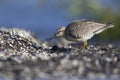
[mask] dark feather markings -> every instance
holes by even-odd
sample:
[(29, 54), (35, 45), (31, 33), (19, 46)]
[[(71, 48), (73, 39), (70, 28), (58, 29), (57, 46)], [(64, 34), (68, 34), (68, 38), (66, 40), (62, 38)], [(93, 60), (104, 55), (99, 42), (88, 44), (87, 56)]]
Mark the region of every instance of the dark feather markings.
[(59, 33), (64, 31), (65, 30), (60, 30), (62, 31), (59, 31), (56, 33), (55, 34), (56, 37), (58, 33), (59, 35)]
[(76, 39), (81, 38), (80, 36), (76, 36), (74, 35), (70, 32), (68, 32), (68, 35), (71, 37)]

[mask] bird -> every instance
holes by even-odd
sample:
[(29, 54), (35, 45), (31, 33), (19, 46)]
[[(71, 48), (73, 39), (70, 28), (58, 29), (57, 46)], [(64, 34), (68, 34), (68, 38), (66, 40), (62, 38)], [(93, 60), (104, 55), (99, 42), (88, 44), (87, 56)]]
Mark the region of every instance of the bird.
[(107, 29), (115, 27), (114, 26), (114, 25), (110, 23), (101, 23), (93, 21), (87, 20), (83, 20), (85, 19), (81, 20), (76, 20), (70, 23), (65, 27), (65, 26), (59, 28), (56, 32), (50, 39), (57, 38), (61, 38), (61, 37), (68, 41), (77, 42), (83, 42), (83, 49), (87, 49), (88, 42), (86, 41), (92, 38), (93, 36), (102, 32)]

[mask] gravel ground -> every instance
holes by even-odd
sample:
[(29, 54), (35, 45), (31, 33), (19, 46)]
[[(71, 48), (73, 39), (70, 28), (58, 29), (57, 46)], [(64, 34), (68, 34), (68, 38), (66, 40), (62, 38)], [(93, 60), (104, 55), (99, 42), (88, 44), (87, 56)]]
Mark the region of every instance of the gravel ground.
[(118, 46), (114, 46), (111, 44), (99, 44), (89, 45), (87, 50), (83, 51), (82, 49), (77, 48), (73, 46), (74, 47), (65, 48), (61, 48), (56, 45), (52, 46), (49, 46), (45, 43), (39, 43), (36, 38), (32, 39), (30, 39), (31, 37), (31, 35), (30, 35), (26, 37), (20, 36), (23, 34), (19, 34), (15, 35), (17, 33), (9, 33), (13, 31), (10, 31), (1, 29), (0, 32), (0, 80), (47, 80), (91, 80), (119, 80), (120, 72), (120, 47)]
[[(78, 48), (74, 48), (74, 47), (66, 49), (67, 48), (59, 48), (56, 46), (54, 46), (50, 49), (41, 49), (41, 52), (38, 54), (46, 57), (44, 59), (40, 57), (35, 53), (33, 55), (26, 58), (27, 57), (22, 55), (24, 54), (18, 55), (12, 55), (4, 59), (1, 59), (0, 62), (0, 78), (2, 78), (14, 80), (35, 80), (39, 79), (46, 80), (52, 79), (50, 80), (56, 79), (60, 80), (66, 79), (64, 80), (75, 78), (73, 77), (80, 79), (84, 78), (93, 79), (95, 78), (99, 80), (99, 78), (101, 79), (105, 79), (111, 77), (110, 79), (114, 78), (112, 80), (119, 79), (120, 71), (120, 47), (114, 47), (111, 45), (104, 45), (99, 44), (95, 45), (89, 45), (88, 50), (80, 52), (82, 51)], [(30, 54), (29, 52), (28, 54)], [(61, 79), (62, 78), (64, 79)]]

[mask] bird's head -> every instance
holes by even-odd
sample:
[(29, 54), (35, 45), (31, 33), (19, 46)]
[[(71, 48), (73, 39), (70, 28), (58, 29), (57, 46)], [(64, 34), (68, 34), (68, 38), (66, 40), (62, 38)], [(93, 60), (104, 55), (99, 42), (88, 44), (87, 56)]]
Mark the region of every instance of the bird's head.
[(54, 35), (50, 38), (50, 40), (54, 38), (59, 38), (63, 36), (64, 35), (65, 27), (63, 27), (65, 26), (58, 28)]
[(62, 28), (57, 29), (56, 33), (53, 35), (57, 38), (58, 37), (62, 37), (64, 35), (65, 27), (60, 27)]

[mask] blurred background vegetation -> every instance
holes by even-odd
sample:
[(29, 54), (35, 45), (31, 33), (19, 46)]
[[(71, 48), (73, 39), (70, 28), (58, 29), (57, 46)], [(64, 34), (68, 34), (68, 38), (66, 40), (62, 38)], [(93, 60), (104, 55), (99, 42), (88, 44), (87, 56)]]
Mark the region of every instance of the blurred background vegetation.
[[(119, 41), (120, 39), (120, 0), (69, 0), (69, 3), (63, 0), (62, 0), (64, 4), (64, 7), (63, 4), (59, 5), (63, 8), (68, 11), (69, 16), (72, 17), (77, 17), (81, 19), (81, 18), (86, 19), (88, 19), (100, 22), (104, 22), (108, 23), (110, 22), (114, 24), (115, 26), (115, 28), (105, 31), (99, 35), (95, 37), (99, 38), (104, 39), (104, 40), (109, 39), (109, 41)], [(67, 4), (67, 8), (66, 6)]]
[(103, 41), (105, 41), (120, 42), (120, 0), (10, 0), (0, 0), (0, 21), (0, 25), (2, 26), (6, 26), (23, 28), (31, 31), (35, 33), (39, 38), (44, 40), (44, 39), (49, 37), (54, 33), (57, 28), (61, 26), (65, 26), (71, 22), (72, 21), (78, 19), (86, 19), (94, 21), (102, 22), (106, 23), (108, 22), (112, 22), (115, 26), (114, 28), (107, 30), (100, 34), (96, 36), (95, 36), (93, 40), (97, 39)]

